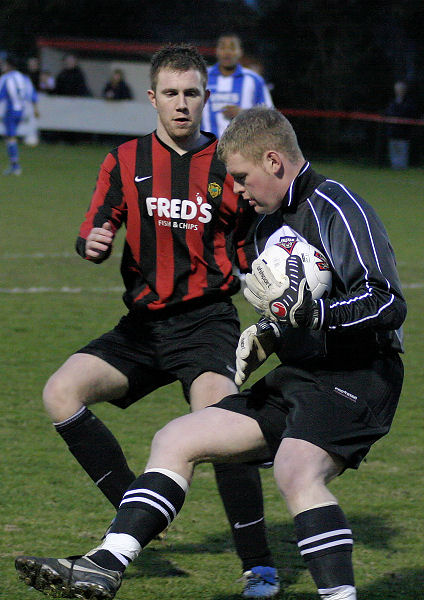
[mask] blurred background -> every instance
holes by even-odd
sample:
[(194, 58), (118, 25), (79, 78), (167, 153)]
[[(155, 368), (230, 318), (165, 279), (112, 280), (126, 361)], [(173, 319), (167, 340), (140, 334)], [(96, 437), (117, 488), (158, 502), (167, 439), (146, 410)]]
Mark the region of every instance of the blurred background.
[[(123, 235), (110, 260), (100, 265), (81, 260), (73, 250), (75, 237), (89, 200), (99, 166), (107, 151), (123, 139), (149, 132), (155, 127), (155, 113), (148, 102), (149, 64), (152, 53), (167, 42), (192, 42), (212, 65), (218, 36), (225, 31), (238, 32), (244, 44), (243, 64), (260, 71), (268, 85), (275, 105), (293, 122), (303, 150), (318, 171), (344, 183), (365, 198), (381, 216), (393, 244), (408, 305), (408, 316), (405, 326), (405, 385), (392, 433), (375, 447), (358, 473), (348, 472), (332, 484), (355, 532), (355, 570), (360, 597), (369, 600), (417, 600), (424, 597), (423, 544), (424, 435), (423, 304), (424, 271), (422, 224), (424, 220), (424, 0), (183, 0), (0, 0), (0, 56), (15, 55), (20, 69), (31, 77), (38, 91), (39, 119), (23, 122), (19, 144), (23, 169), (21, 177), (2, 177), (1, 172), (8, 162), (3, 139), (0, 148), (0, 199), (2, 206), (0, 249), (2, 323), (0, 327), (0, 435), (2, 454), (0, 477), (4, 491), (0, 496), (0, 600), (32, 600), (33, 590), (23, 590), (12, 563), (18, 554), (61, 555), (95, 545), (112, 517), (111, 509), (56, 437), (41, 404), (41, 392), (48, 377), (74, 351), (122, 316), (122, 282), (119, 271)], [(235, 580), (238, 566), (210, 465), (201, 465), (190, 492), (190, 506), (175, 522), (168, 539), (146, 549), (140, 562), (131, 568), (129, 585), (122, 591), (126, 600), (187, 599), (238, 600), (241, 585)], [(98, 405), (95, 412), (114, 430), (135, 470), (146, 462), (153, 432), (185, 410), (178, 382), (155, 392), (125, 412)], [(285, 600), (315, 600), (315, 587), (298, 553), (290, 516), (285, 510), (269, 469), (262, 474), (270, 542), (277, 557)], [(389, 158), (390, 115), (396, 83), (406, 84), (414, 116), (401, 125), (411, 144), (409, 170), (393, 171)], [(111, 99), (105, 86), (119, 70), (130, 91), (130, 98), (121, 84), (120, 100)], [(235, 298), (243, 330), (256, 318), (240, 293)], [(273, 356), (248, 380), (250, 385), (277, 363)], [(73, 86), (67, 88), (60, 74), (66, 65), (73, 74)]]
[[(149, 60), (153, 52), (166, 42), (190, 42), (197, 46), (210, 64), (214, 63), (216, 38), (224, 31), (234, 31), (241, 36), (244, 48), (243, 64), (260, 72), (268, 84), (275, 104), (294, 124), (305, 152), (312, 157), (353, 159), (383, 165), (388, 163), (386, 144), (388, 123), (385, 119), (396, 81), (405, 81), (417, 109), (408, 131), (411, 138), (411, 165), (421, 165), (424, 159), (422, 123), (418, 122), (424, 114), (424, 7), (422, 0), (376, 1), (362, 0), (308, 0), (296, 2), (285, 0), (187, 0), (183, 2), (128, 0), (73, 0), (3, 0), (0, 15), (0, 53), (13, 52), (21, 60), (21, 70), (28, 71), (29, 59), (37, 57), (45, 81), (41, 90), (40, 133), (47, 139), (54, 139), (53, 132), (62, 128), (100, 137), (113, 135), (130, 136), (146, 133), (154, 127), (154, 114), (147, 102)], [(85, 75), (88, 91), (84, 101), (58, 103), (54, 89), (55, 79), (63, 66), (63, 57), (68, 53), (73, 53)], [(131, 90), (131, 99), (126, 101), (126, 109), (109, 106), (103, 96), (104, 87), (114, 69), (121, 70)]]

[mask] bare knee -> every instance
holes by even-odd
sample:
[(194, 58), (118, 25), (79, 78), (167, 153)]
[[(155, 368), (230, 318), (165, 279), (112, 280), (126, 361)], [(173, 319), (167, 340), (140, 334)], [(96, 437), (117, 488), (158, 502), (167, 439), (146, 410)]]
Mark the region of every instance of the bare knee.
[(342, 469), (342, 463), (320, 448), (308, 442), (289, 438), (283, 441), (277, 453), (274, 465), (274, 474), (279, 490), (284, 497), (290, 511), (294, 514), (323, 503), (335, 503), (336, 499), (326, 486)]
[(187, 453), (183, 439), (184, 441), (183, 427), (181, 426), (180, 419), (175, 419), (156, 432), (153, 438), (151, 446), (151, 457), (155, 457), (155, 459), (168, 461), (175, 458), (176, 459)]
[(193, 411), (212, 405), (218, 402), (228, 395), (233, 394), (237, 392), (237, 388), (233, 380), (228, 377), (218, 373), (210, 372), (204, 372), (193, 381), (190, 390), (190, 404)]
[(303, 466), (299, 467), (299, 466), (296, 460), (291, 460), (291, 456), (287, 456), (284, 462), (275, 465), (274, 468), (274, 474), (279, 491), (286, 499), (295, 496), (301, 492), (309, 482), (310, 476), (305, 471)]
[(178, 470), (184, 465), (189, 465), (193, 466), (204, 459), (206, 455), (198, 428), (196, 426), (198, 413), (192, 413), (179, 417), (170, 422), (157, 432), (153, 439), (151, 447), (151, 452), (149, 460), (149, 467), (153, 463), (157, 466)]
[(115, 400), (124, 397), (128, 391), (128, 380), (124, 374), (98, 357), (80, 353), (72, 355), (50, 378), (43, 391), (44, 406), (54, 422), (60, 422), (75, 414), (80, 408), (98, 402)]
[(192, 458), (189, 446), (183, 442), (187, 437), (187, 432), (184, 425), (179, 421), (185, 417), (180, 418), (172, 421), (156, 433), (153, 439), (151, 447), (151, 453), (145, 469), (164, 468), (176, 472), (190, 482), (194, 471), (195, 462)]
[(46, 411), (54, 422), (60, 422), (74, 415), (84, 404), (81, 398), (78, 398), (74, 383), (68, 378), (64, 376), (58, 371), (49, 378), (44, 388), (42, 397), (44, 405)]

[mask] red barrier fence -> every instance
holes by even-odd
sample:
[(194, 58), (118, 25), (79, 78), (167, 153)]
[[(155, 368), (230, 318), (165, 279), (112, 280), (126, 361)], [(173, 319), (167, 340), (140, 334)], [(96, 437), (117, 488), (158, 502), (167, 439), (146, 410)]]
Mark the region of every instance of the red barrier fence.
[(424, 125), (424, 119), (417, 119), (394, 117), (386, 116), (374, 113), (340, 111), (334, 110), (323, 110), (301, 109), (281, 108), (283, 109), (278, 109), (286, 116), (297, 116), (316, 117), (338, 119), (346, 119), (398, 124), (420, 125)]

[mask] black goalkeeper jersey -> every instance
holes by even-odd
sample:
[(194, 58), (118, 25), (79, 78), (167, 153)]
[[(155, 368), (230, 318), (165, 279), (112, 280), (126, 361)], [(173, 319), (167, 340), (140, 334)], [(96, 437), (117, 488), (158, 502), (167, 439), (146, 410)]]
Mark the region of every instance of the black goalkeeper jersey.
[(307, 242), (318, 248), (327, 258), (332, 270), (333, 279), (331, 292), (328, 297), (320, 300), (322, 311), (321, 331), (287, 329), (283, 338), (284, 359), (312, 357), (317, 354), (356, 358), (379, 352), (402, 351), (402, 333), (400, 328), (406, 314), (406, 305), (402, 292), (393, 251), (386, 231), (381, 221), (371, 206), (341, 183), (327, 178), (315, 172), (306, 162), (299, 174), (292, 184), (278, 211), (259, 220), (255, 234), (257, 255), (270, 243), (278, 243), (282, 238), (291, 237)]
[[(193, 151), (180, 155), (163, 143), (154, 133), (125, 143), (110, 152), (102, 163), (89, 209), (81, 226), (77, 243), (77, 252), (85, 258), (85, 240), (93, 227), (100, 227), (108, 220), (116, 232), (124, 223), (127, 230), (121, 266), (121, 271), (125, 286), (124, 301), (127, 306), (158, 312), (165, 308), (180, 310), (195, 301), (213, 301), (234, 294), (239, 288), (239, 279), (233, 272), (234, 261), (245, 271), (250, 262), (244, 241), (248, 230), (256, 218), (255, 213), (241, 197), (233, 193), (233, 182), (216, 153), (217, 139), (209, 133), (210, 141)], [(108, 257), (106, 252), (95, 261), (100, 262)]]

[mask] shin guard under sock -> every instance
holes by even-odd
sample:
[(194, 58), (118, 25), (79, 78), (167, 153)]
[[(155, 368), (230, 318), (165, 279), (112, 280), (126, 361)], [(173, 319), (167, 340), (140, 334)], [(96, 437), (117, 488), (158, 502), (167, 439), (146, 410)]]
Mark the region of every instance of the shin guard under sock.
[(215, 473), (219, 491), (230, 524), (236, 550), (242, 562), (244, 572), (256, 566), (275, 566), (268, 546), (265, 523), (261, 481), (258, 467), (245, 464), (227, 464), (214, 464)]
[(67, 444), (69, 449), (79, 463), (115, 508), (118, 508), (124, 493), (135, 479), (135, 475), (130, 469), (120, 446), (116, 439), (108, 428), (87, 408), (84, 407), (66, 421), (54, 424), (57, 431)]
[(300, 513), (294, 519), (299, 549), (314, 580), (321, 595), (331, 589), (346, 586), (351, 587), (354, 591), (354, 581), (352, 561), (352, 550), (353, 544), (352, 533), (342, 510), (337, 504), (316, 507)]
[(124, 495), (116, 516), (102, 545), (86, 554), (92, 561), (104, 568), (116, 570), (123, 572), (130, 562), (134, 560), (144, 546), (169, 525), (181, 509), (188, 489), (188, 484), (184, 478), (176, 473), (163, 469), (153, 469), (144, 473), (134, 481)]
[[(110, 529), (110, 534), (118, 534), (123, 533), (131, 536), (137, 540), (142, 548), (168, 526), (182, 508), (188, 488), (188, 484), (182, 477), (175, 473), (160, 469), (156, 470), (152, 469), (142, 474), (133, 482), (125, 493), (115, 518)], [(109, 533), (104, 541), (108, 541)]]

